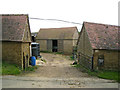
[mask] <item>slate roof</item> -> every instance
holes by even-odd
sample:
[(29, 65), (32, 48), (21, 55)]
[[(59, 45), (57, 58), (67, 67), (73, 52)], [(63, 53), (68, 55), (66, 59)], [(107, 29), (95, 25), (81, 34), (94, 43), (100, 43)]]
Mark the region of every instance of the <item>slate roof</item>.
[(78, 33), (77, 27), (65, 27), (63, 28), (41, 28), (38, 33), (36, 39), (79, 39), (77, 38), (72, 37), (75, 35), (73, 34), (77, 32)]
[(117, 50), (118, 48), (118, 26), (111, 25), (101, 24), (96, 23), (84, 22), (84, 26), (86, 31), (87, 31), (88, 36), (93, 49), (108, 49)]
[(28, 15), (24, 14), (18, 14), (20, 15), (14, 14), (4, 14), (6, 15), (2, 15), (2, 41), (23, 41), (24, 33), (24, 32), (26, 28), (26, 24), (28, 24)]

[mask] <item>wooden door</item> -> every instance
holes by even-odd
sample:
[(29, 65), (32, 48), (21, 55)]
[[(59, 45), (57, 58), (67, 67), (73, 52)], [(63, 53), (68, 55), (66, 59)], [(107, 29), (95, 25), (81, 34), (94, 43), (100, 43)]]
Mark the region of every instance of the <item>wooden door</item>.
[(47, 40), (47, 51), (53, 52), (52, 51), (52, 40)]
[(64, 49), (63, 40), (58, 40), (58, 52), (63, 52)]

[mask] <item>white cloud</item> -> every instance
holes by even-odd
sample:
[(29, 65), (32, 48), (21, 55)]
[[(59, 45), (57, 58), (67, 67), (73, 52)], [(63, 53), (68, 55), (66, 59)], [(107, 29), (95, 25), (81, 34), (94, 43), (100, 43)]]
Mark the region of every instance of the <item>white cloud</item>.
[[(81, 23), (83, 23), (83, 21), (93, 22), (100, 23), (110, 24), (117, 25), (118, 23), (118, 1), (120, 0), (3, 0), (1, 1), (0, 10), (1, 8), (0, 13), (3, 14), (29, 14), (29, 17), (33, 17), (49, 19), (51, 18), (55, 19), (59, 19), (76, 22)], [(39, 31), (40, 28), (58, 27), (76, 26), (77, 26), (80, 30), (81, 26), (73, 24), (64, 23), (52, 21), (46, 21), (30, 20), (31, 30), (33, 32)]]

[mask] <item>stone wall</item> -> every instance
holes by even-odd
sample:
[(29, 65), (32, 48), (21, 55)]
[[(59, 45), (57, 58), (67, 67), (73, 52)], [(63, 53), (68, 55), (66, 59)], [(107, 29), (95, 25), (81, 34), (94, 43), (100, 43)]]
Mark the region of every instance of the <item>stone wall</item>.
[(84, 27), (83, 27), (80, 35), (79, 40), (77, 47), (77, 51), (78, 63), (88, 69), (92, 69), (92, 61), (93, 51), (89, 40), (87, 32), (86, 32)]
[(28, 67), (29, 66), (30, 54), (30, 45), (32, 44), (28, 43), (22, 43), (22, 68), (23, 66), (23, 54), (24, 52), (25, 60), (25, 64), (26, 62), (25, 66)]
[(18, 42), (2, 42), (2, 60), (4, 61), (8, 61), (8, 62), (17, 64), (21, 66), (22, 64), (22, 43)]
[(40, 44), (40, 51), (47, 51), (47, 40), (36, 40), (36, 42)]
[(63, 40), (63, 45), (64, 43), (63, 47), (64, 45), (64, 54), (72, 54), (73, 50), (73, 40)]
[(24, 37), (23, 38), (23, 42), (31, 42), (31, 32), (30, 32), (28, 24), (30, 22), (27, 22), (25, 26)]
[(81, 35), (79, 39), (79, 41), (77, 47), (77, 52), (79, 53), (80, 52), (85, 55), (92, 56), (93, 54), (91, 45), (86, 31), (85, 32), (85, 28), (83, 28)]
[[(27, 68), (29, 66), (30, 52), (30, 46), (29, 48), (30, 44), (31, 43), (27, 43), (23, 42), (25, 43), (19, 42), (2, 42), (2, 59), (3, 61), (7, 61), (7, 62), (16, 64), (22, 67), (23, 69), (23, 51), (24, 53), (26, 65)], [(26, 56), (28, 55), (28, 60)]]
[[(94, 63), (94, 69), (107, 69), (108, 71), (108, 69), (112, 70), (116, 69), (114, 70), (118, 69), (118, 51), (106, 50), (94, 50), (94, 59), (93, 57)], [(100, 55), (104, 55), (104, 62), (103, 66), (98, 66), (98, 56)], [(119, 51), (119, 53), (120, 53), (120, 52)]]

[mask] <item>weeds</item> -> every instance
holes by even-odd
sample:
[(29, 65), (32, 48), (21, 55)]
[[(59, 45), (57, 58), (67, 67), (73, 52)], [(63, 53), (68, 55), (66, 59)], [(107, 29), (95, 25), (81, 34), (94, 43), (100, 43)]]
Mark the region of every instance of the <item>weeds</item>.
[(70, 60), (74, 61), (72, 60), (74, 60), (73, 56), (70, 56)]

